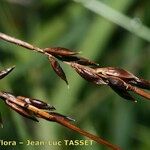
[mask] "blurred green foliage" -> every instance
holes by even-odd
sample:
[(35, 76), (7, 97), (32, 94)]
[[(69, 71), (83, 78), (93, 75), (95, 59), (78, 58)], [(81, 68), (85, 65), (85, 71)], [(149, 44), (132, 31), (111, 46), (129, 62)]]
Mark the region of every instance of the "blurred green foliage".
[[(69, 66), (62, 64), (70, 84), (70, 89), (68, 90), (64, 82), (56, 76), (52, 70), (48, 61), (45, 57), (15, 45), (0, 41), (0, 69), (16, 64), (16, 68), (8, 77), (0, 81), (0, 89), (12, 92), (17, 95), (22, 95), (42, 99), (55, 106), (58, 112), (72, 116), (76, 119), (76, 124), (86, 130), (101, 136), (127, 150), (146, 150), (150, 149), (150, 123), (149, 119), (150, 113), (150, 102), (146, 101), (142, 98), (135, 95), (138, 101), (136, 104), (131, 102), (126, 101), (118, 96), (110, 88), (103, 86), (95, 86), (85, 81), (74, 72)], [(150, 79), (150, 46), (149, 42), (124, 29), (106, 18), (96, 14), (89, 10), (80, 3), (69, 0), (0, 0), (0, 31), (10, 35), (21, 39), (40, 47), (50, 47), (59, 46), (68, 48), (75, 51), (81, 51), (82, 55), (97, 62), (102, 66), (115, 66), (124, 68), (146, 79)], [(22, 117), (6, 107), (3, 103), (0, 103), (0, 111), (2, 112), (4, 123), (4, 128), (0, 130), (0, 139), (7, 140), (26, 141), (27, 139), (36, 140), (52, 140), (75, 139), (83, 139), (85, 138), (59, 125), (42, 120), (38, 123), (35, 123)], [(128, 16), (137, 19), (145, 25), (150, 27), (150, 13), (149, 9), (150, 3), (146, 0), (141, 1), (137, 0), (128, 0), (124, 1), (116, 0), (113, 1), (103, 0), (106, 5)], [(0, 146), (0, 149), (8, 149), (21, 150), (32, 149), (75, 150), (80, 150), (84, 149), (89, 150), (102, 150), (106, 148), (94, 142), (93, 146), (69, 146), (60, 147), (56, 146), (28, 147), (25, 145), (13, 147), (6, 146), (4, 147)]]

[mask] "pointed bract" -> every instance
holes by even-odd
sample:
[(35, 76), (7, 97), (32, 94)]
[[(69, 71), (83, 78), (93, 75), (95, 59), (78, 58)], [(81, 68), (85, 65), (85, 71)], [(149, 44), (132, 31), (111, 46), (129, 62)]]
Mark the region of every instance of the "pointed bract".
[(61, 57), (63, 56), (59, 57), (61, 56), (56, 56), (56, 58), (62, 61), (71, 63), (75, 63), (86, 66), (98, 66), (100, 65), (96, 63), (92, 61), (90, 61), (90, 60), (83, 57), (75, 56), (65, 56)]
[(95, 69), (97, 73), (102, 73), (102, 74), (111, 76), (118, 77), (122, 79), (136, 79), (138, 78), (131, 73), (123, 69), (115, 67), (105, 67), (103, 68), (97, 68)]
[(111, 77), (107, 78), (109, 82), (108, 84), (117, 94), (126, 99), (129, 100), (135, 101), (135, 100), (128, 91), (127, 88), (127, 84), (122, 80), (116, 77)]
[(91, 69), (85, 68), (83, 70), (83, 67), (79, 65), (73, 64), (72, 65), (72, 66), (80, 76), (84, 78), (84, 79), (88, 81), (99, 85), (102, 84), (106, 84), (102, 79), (101, 77), (91, 71)]
[(78, 54), (78, 52), (75, 52), (71, 51), (68, 49), (60, 47), (55, 47), (53, 48), (46, 48), (45, 47), (44, 52), (46, 52), (54, 56), (69, 56)]
[(136, 101), (129, 92), (125, 91), (127, 90), (120, 89), (117, 87), (110, 85), (111, 88), (120, 96), (125, 99), (130, 100), (136, 102)]
[(65, 81), (67, 85), (68, 83), (68, 82), (65, 74), (63, 70), (59, 64), (57, 60), (56, 62), (56, 59), (52, 57), (49, 57), (49, 60), (53, 69), (59, 77)]
[(81, 65), (90, 66), (98, 66), (100, 65), (90, 60), (83, 57), (78, 57), (78, 60), (75, 62)]

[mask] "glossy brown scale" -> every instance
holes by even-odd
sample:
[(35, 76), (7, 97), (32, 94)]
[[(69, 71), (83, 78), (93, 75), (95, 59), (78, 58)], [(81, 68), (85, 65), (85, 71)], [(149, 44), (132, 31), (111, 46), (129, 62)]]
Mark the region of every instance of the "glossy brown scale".
[(90, 69), (86, 69), (86, 68), (83, 69), (80, 65), (72, 64), (72, 66), (76, 71), (79, 75), (88, 81), (99, 85), (100, 84), (106, 84), (99, 75), (96, 74), (90, 71)]
[(53, 69), (59, 77), (65, 81), (67, 85), (68, 83), (68, 82), (65, 74), (63, 70), (58, 62), (57, 60), (56, 62), (56, 59), (52, 57), (49, 57), (49, 60)]
[(25, 101), (27, 103), (32, 105), (40, 109), (41, 109), (52, 110), (50, 111), (55, 110), (55, 107), (48, 104), (40, 100), (36, 99), (27, 98), (22, 96), (18, 96), (15, 98)]
[(95, 69), (97, 73), (101, 73), (105, 75), (115, 76), (123, 79), (132, 80), (132, 79), (137, 80), (138, 78), (131, 73), (125, 70), (120, 68), (110, 67), (107, 67), (103, 68), (97, 68)]
[(78, 54), (78, 52), (74, 52), (69, 50), (70, 49), (59, 47), (54, 47), (52, 48), (46, 48), (45, 47), (44, 52), (46, 52), (54, 56), (58, 56), (56, 55), (63, 56), (67, 56), (74, 55)]
[(109, 82), (108, 85), (120, 96), (128, 100), (131, 100), (137, 102), (135, 100), (128, 91), (128, 85), (122, 80), (118, 78), (114, 77), (109, 77), (107, 78)]
[(96, 66), (100, 65), (90, 60), (83, 57), (77, 56), (57, 56), (55, 57), (64, 62), (68, 62), (66, 63), (70, 62), (82, 65), (89, 66)]

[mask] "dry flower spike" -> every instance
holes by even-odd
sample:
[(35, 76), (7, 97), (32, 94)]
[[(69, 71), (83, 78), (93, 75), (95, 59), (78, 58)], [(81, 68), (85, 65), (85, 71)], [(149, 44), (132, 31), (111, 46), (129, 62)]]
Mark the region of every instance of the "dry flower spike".
[(137, 77), (131, 73), (125, 70), (118, 68), (112, 67), (108, 67), (100, 68), (98, 64), (87, 59), (83, 57), (78, 56), (78, 52), (74, 52), (68, 49), (60, 47), (44, 48), (45, 49), (39, 48), (28, 43), (12, 37), (2, 33), (0, 33), (0, 39), (10, 42), (28, 49), (33, 51), (41, 53), (47, 56), (50, 62), (52, 67), (58, 76), (62, 79), (68, 84), (68, 82), (65, 74), (62, 68), (59, 64), (57, 60), (57, 59), (69, 65), (76, 70), (77, 73), (86, 80), (98, 85), (104, 84), (109, 86), (110, 87), (119, 95), (124, 98), (128, 100), (136, 101), (131, 95), (129, 92), (131, 91), (149, 100), (150, 100), (150, 95), (147, 91), (141, 90), (144, 89), (150, 90), (150, 81), (145, 80)]
[(37, 121), (38, 123), (38, 119), (36, 118), (42, 118), (48, 121), (55, 122), (68, 128), (72, 130), (97, 142), (98, 143), (102, 144), (114, 150), (121, 150), (120, 148), (112, 144), (107, 141), (100, 138), (83, 130), (71, 123), (71, 121), (75, 121), (71, 117), (65, 116), (56, 112), (52, 112), (55, 108), (52, 106), (40, 100), (34, 99), (29, 98), (21, 96), (17, 96), (17, 97), (7, 92), (2, 92), (1, 90), (0, 94), (0, 98), (5, 102), (5, 104), (18, 113), (23, 116), (34, 121)]

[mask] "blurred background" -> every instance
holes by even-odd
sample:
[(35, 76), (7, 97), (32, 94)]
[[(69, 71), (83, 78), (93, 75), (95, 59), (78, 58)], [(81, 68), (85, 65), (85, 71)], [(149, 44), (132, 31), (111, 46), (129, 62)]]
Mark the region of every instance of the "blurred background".
[[(56, 46), (69, 48), (74, 51), (82, 51), (81, 55), (97, 62), (102, 66), (111, 66), (120, 67), (126, 69), (140, 77), (150, 80), (150, 8), (149, 10), (150, 2), (147, 0), (124, 0), (99, 0), (98, 2), (81, 0), (76, 1), (70, 0), (0, 0), (0, 31), (33, 44), (42, 48)], [(139, 96), (134, 95), (139, 103), (133, 103), (125, 100), (120, 97), (110, 89), (104, 86), (96, 86), (83, 80), (77, 73), (68, 66), (61, 63), (69, 82), (70, 88), (69, 90), (65, 83), (55, 74), (46, 58), (40, 54), (30, 51), (18, 46), (0, 40), (0, 69), (6, 68), (13, 65), (17, 65), (15, 69), (9, 76), (0, 81), (0, 89), (7, 91), (12, 92), (16, 95), (20, 95), (39, 99), (43, 100), (56, 107), (57, 112), (71, 116), (76, 119), (75, 124), (84, 129), (92, 133), (100, 136), (121, 147), (125, 150), (150, 150), (150, 102)], [(0, 130), (0, 139), (5, 140), (26, 141), (27, 139), (44, 141), (45, 140), (82, 139), (86, 138), (65, 128), (57, 124), (46, 121), (41, 119), (39, 124), (24, 118), (8, 108), (2, 101), (0, 104), (0, 110), (2, 114), (4, 123), (4, 128)], [(32, 146), (28, 147), (24, 145), (12, 147), (8, 146), (0, 146), (0, 149), (12, 150), (24, 150), (28, 149), (53, 150), (105, 150), (107, 148), (94, 142), (92, 146), (66, 146), (62, 147), (56, 146)]]

